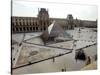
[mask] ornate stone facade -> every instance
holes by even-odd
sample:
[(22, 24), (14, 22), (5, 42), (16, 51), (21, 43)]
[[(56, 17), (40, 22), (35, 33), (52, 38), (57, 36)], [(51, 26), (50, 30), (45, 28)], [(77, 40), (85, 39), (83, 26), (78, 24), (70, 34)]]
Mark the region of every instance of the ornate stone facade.
[(70, 14), (68, 15), (66, 19), (56, 18), (50, 18), (49, 15), (48, 10), (44, 8), (42, 8), (38, 10), (38, 16), (36, 17), (25, 17), (13, 16), (11, 17), (12, 33), (25, 32), (43, 32), (52, 22), (52, 21), (56, 20), (55, 21), (59, 23), (59, 25), (61, 25), (63, 29), (74, 29), (74, 27), (80, 27), (78, 26), (82, 27), (80, 26), (91, 27), (97, 27), (97, 21), (82, 21), (77, 19), (73, 19), (73, 16)]
[(49, 15), (47, 10), (43, 8), (42, 7), (38, 13), (38, 17), (17, 17), (19, 16), (15, 17), (17, 16), (12, 17), (12, 23), (11, 21), (12, 25), (12, 32), (32, 32), (43, 31), (47, 28), (45, 27), (48, 27), (49, 23), (50, 25)]

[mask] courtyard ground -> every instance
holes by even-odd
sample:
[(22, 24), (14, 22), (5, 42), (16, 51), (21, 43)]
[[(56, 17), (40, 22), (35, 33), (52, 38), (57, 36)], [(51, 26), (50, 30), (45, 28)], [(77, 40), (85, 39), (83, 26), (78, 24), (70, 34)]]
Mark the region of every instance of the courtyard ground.
[[(59, 72), (63, 70), (61, 69), (65, 69), (67, 71), (73, 71), (80, 70), (86, 66), (87, 59), (86, 61), (78, 60), (77, 62), (75, 59), (75, 51), (81, 48), (83, 49), (86, 55), (91, 57), (91, 63), (95, 61), (95, 55), (97, 55), (97, 32), (94, 32), (92, 28), (80, 28), (80, 32), (78, 27), (73, 30), (67, 30), (66, 32), (70, 34), (73, 38), (73, 40), (61, 42), (47, 45), (48, 46), (43, 46), (41, 39), (37, 38), (41, 33), (23, 33), (17, 34), (19, 33), (13, 34), (12, 35), (12, 39), (18, 42), (19, 43), (23, 42), (22, 43), (20, 46), (18, 44), (14, 44), (13, 46), (14, 48), (12, 52), (13, 58), (15, 58), (15, 60), (13, 60), (13, 68), (16, 68), (16, 69), (13, 69), (13, 73), (16, 74), (22, 74), (33, 73), (37, 73), (54, 72)], [(30, 63), (34, 63), (30, 65), (28, 65), (18, 68), (15, 67), (18, 67), (22, 65), (28, 64)], [(64, 54), (58, 57), (53, 58), (51, 57), (58, 56), (60, 54)], [(36, 63), (33, 62), (41, 61), (39, 60), (44, 60), (40, 62)], [(96, 67), (92, 69), (96, 69), (97, 67), (98, 66), (94, 66)], [(23, 36), (24, 35), (24, 39), (22, 42)], [(48, 59), (49, 60), (46, 60), (44, 59)], [(73, 41), (77, 40), (76, 41), (76, 42)], [(49, 59), (47, 58), (51, 58)]]

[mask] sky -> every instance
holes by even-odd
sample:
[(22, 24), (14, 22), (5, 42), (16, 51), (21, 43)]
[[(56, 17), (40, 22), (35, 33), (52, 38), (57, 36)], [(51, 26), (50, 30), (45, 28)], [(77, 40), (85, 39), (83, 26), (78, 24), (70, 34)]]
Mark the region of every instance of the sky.
[(94, 20), (98, 19), (98, 10), (97, 6), (93, 5), (89, 5), (81, 4), (83, 5), (79, 4), (75, 4), (61, 3), (53, 2), (55, 3), (51, 2), (44, 2), (28, 0), (13, 0), (12, 5), (12, 16), (22, 16), (33, 17), (37, 17), (38, 13), (38, 8), (44, 8), (48, 9), (49, 15), (51, 18), (67, 18), (68, 13), (69, 14), (72, 14), (75, 20), (77, 17), (77, 19), (88, 20)]

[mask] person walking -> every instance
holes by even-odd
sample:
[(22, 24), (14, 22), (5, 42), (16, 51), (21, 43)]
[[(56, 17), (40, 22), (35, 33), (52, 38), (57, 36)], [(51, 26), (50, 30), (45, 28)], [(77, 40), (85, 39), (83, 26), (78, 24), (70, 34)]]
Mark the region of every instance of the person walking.
[(89, 55), (87, 58), (86, 66), (87, 65), (91, 63), (91, 59)]
[(53, 57), (53, 62), (55, 62), (55, 57)]

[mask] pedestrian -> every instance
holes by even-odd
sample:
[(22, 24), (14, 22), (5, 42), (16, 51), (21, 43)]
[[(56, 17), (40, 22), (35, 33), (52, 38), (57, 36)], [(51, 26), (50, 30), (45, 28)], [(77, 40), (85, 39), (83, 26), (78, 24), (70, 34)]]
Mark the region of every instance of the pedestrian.
[(77, 50), (75, 53), (75, 59), (77, 63), (78, 54)]
[(61, 69), (62, 72), (64, 72), (64, 69)]
[(97, 59), (97, 53), (95, 56), (95, 62)]
[(88, 56), (87, 59), (86, 65), (90, 64), (91, 62), (90, 56)]
[(62, 72), (65, 72), (66, 70), (66, 68), (61, 69)]
[(53, 62), (55, 62), (55, 57), (53, 57)]

